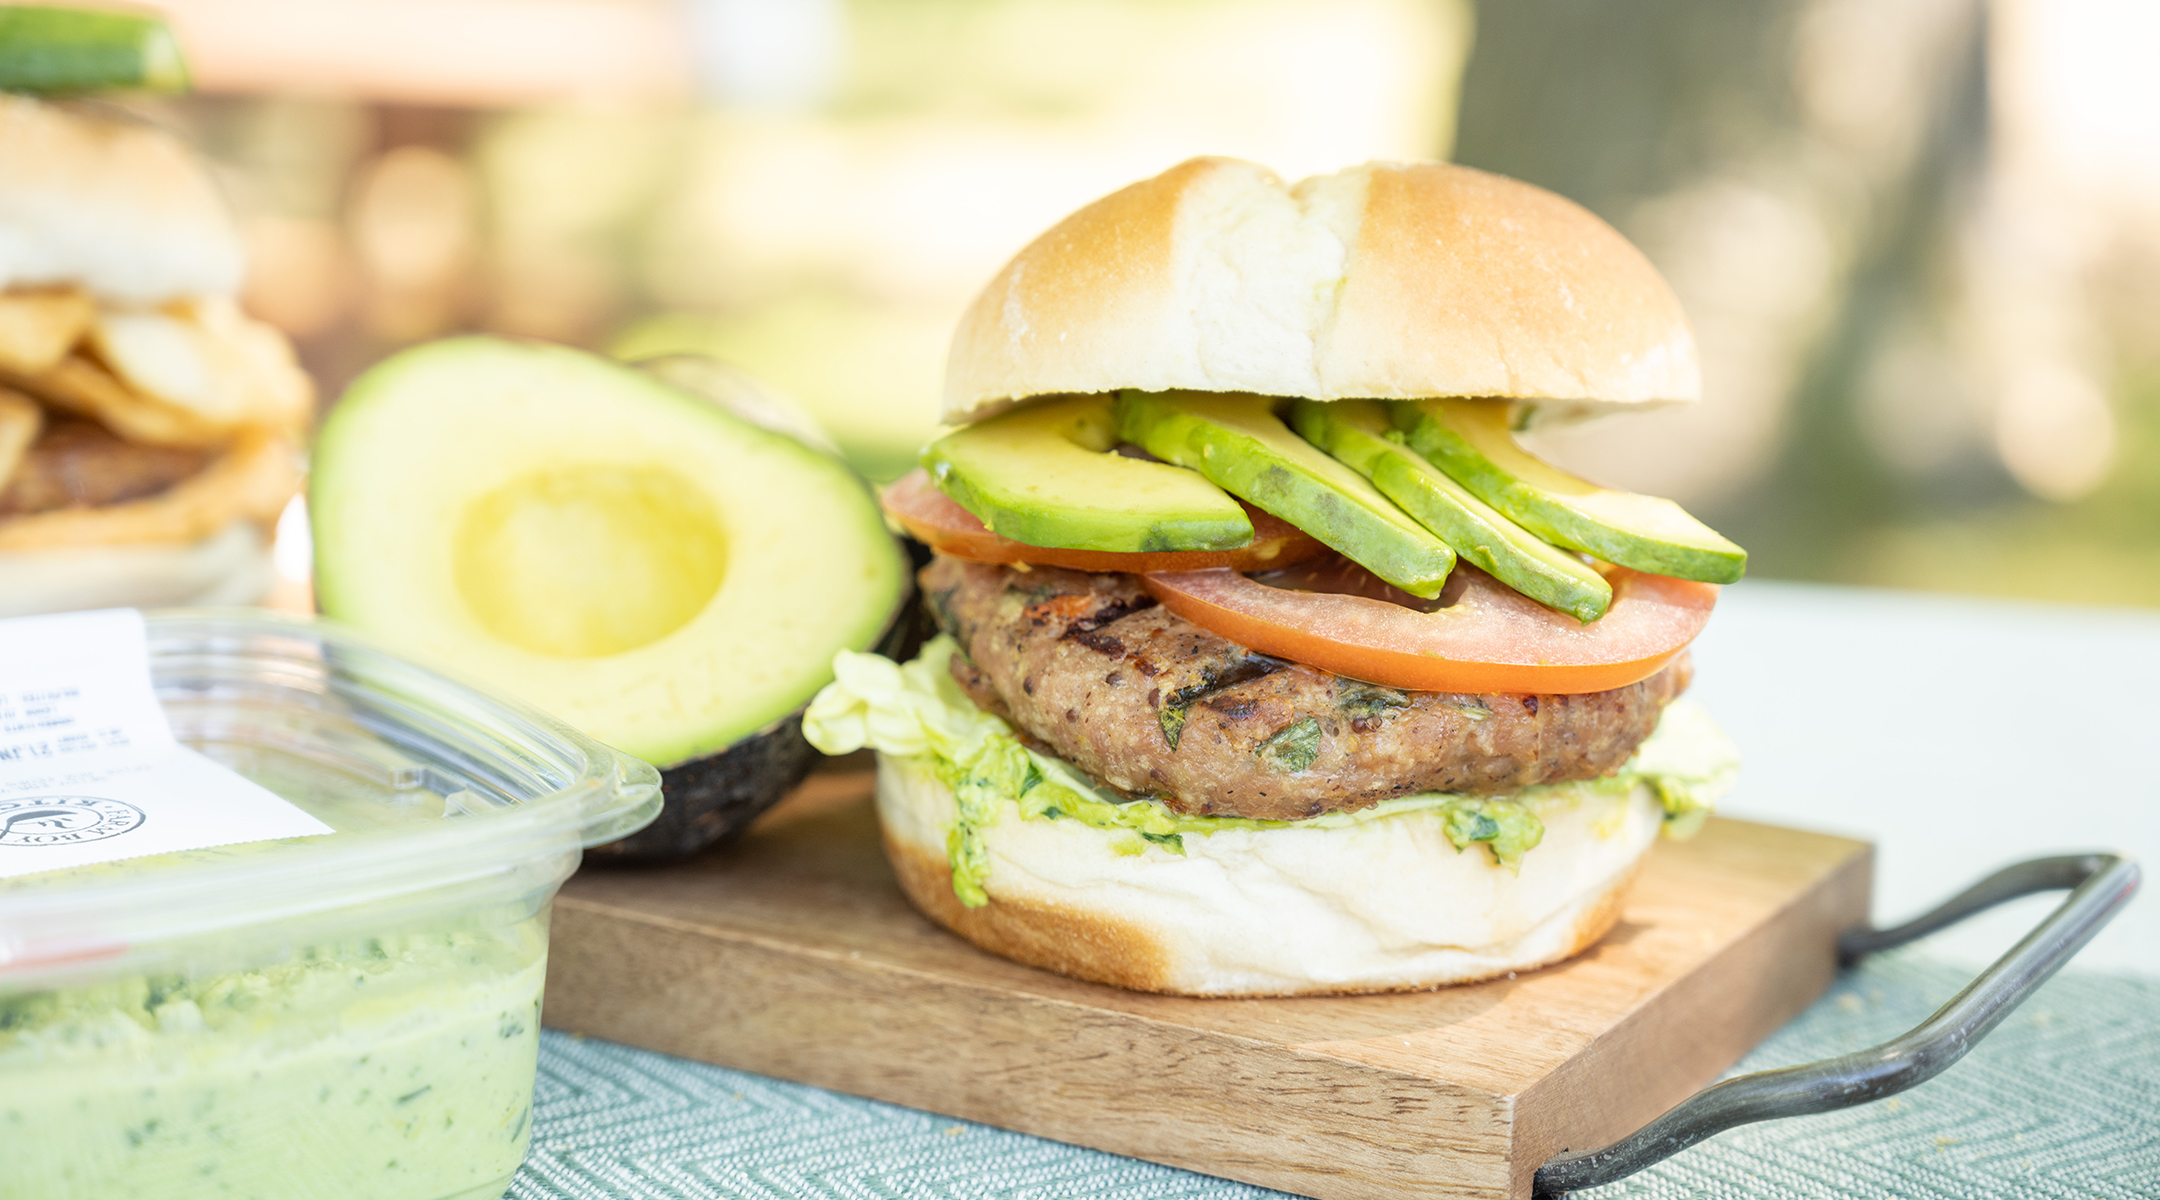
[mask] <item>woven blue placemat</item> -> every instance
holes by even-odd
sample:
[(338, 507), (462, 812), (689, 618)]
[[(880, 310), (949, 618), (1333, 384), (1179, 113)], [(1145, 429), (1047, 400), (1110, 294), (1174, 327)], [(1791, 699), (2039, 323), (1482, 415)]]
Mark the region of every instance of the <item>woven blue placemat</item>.
[[(2054, 979), (1948, 1073), (1900, 1097), (1837, 1113), (1735, 1129), (1618, 1185), (1580, 1194), (1598, 1200), (1672, 1200), (1777, 1196), (1847, 1200), (1993, 1200), (2000, 1197), (2142, 1200), (2160, 1197), (2160, 981), (2073, 973)], [(542, 1040), (532, 1151), (510, 1194), (516, 1200), (842, 1197), (887, 1198), (1260, 1198), (1278, 1193), (980, 1125), (551, 1031)], [(1967, 982), (1970, 973), (1909, 954), (1884, 956), (1845, 976), (1829, 993), (1741, 1062), (1735, 1073), (1809, 1061), (1878, 1043), (1915, 1024)]]

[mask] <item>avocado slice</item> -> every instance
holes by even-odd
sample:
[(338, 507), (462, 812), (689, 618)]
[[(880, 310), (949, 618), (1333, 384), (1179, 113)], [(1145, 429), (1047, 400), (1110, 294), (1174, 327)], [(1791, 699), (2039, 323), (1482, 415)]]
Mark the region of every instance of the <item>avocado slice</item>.
[[(431, 343), (390, 357), (356, 380), (325, 422), (314, 449), (310, 495), (321, 611), (376, 634), (393, 646), (543, 708), (599, 739), (670, 769), (780, 730), (798, 738), (789, 719), (830, 678), (835, 651), (871, 647), (890, 623), (907, 586), (906, 564), (869, 489), (836, 458), (735, 417), (716, 404), (616, 362), (565, 348), (472, 336)], [(671, 805), (683, 775), (667, 770)]]
[(1544, 542), (1493, 509), (1403, 443), (1403, 435), (1393, 429), (1382, 402), (1367, 400), (1320, 402), (1300, 399), (1292, 405), (1292, 423), (1301, 435), (1372, 481), (1375, 487), (1467, 559), (1518, 592), (1587, 623), (1603, 615), (1611, 602), (1611, 586), (1595, 571), (1575, 557)]
[(1271, 400), (1246, 394), (1179, 391), (1155, 393), (1128, 390), (1120, 394), (1116, 407), (1117, 434), (1164, 460), (1195, 469), (1230, 492), (1300, 528), (1397, 587), (1422, 598), (1437, 597), (1457, 559), (1453, 549), (1406, 514), (1363, 477), (1298, 436), (1270, 409)]
[(1731, 583), (1743, 577), (1747, 553), (1666, 499), (1601, 488), (1549, 465), (1523, 449), (1511, 435), (1508, 404), (1483, 400), (1435, 399), (1391, 406), (1395, 426), (1406, 433), (1411, 447), (1505, 516), (1545, 540), (1617, 564), (1652, 573), (1712, 583)]
[(138, 89), (169, 93), (186, 92), (190, 81), (179, 46), (165, 22), (155, 14), (65, 7), (8, 5), (0, 8), (0, 90), (68, 94), (110, 89)]
[(998, 534), (1032, 546), (1115, 552), (1148, 552), (1233, 549), (1249, 544), (1254, 536), (1250, 518), (1232, 497), (1191, 469), (1112, 453), (1117, 443), (1109, 395), (1065, 397), (1017, 409), (962, 428), (932, 443), (922, 452), (922, 462), (940, 488)]

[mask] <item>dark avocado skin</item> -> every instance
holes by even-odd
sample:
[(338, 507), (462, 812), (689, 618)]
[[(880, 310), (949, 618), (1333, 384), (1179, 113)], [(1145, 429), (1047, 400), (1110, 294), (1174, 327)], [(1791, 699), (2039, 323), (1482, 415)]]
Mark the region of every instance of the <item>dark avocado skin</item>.
[[(821, 757), (800, 732), (805, 707), (714, 754), (666, 768), (660, 773), (664, 807), (652, 823), (631, 836), (586, 850), (587, 861), (595, 863), (648, 864), (681, 859), (726, 841), (743, 830), (802, 781)], [(912, 583), (874, 650), (898, 661), (911, 660), (937, 628)], [(929, 549), (911, 539), (900, 539), (916, 570), (929, 563)]]
[(634, 835), (587, 850), (588, 860), (599, 862), (652, 863), (690, 856), (741, 831), (803, 779), (819, 756), (801, 734), (802, 710), (788, 717), (733, 744), (718, 754), (680, 764), (661, 772), (663, 806), (656, 820)]

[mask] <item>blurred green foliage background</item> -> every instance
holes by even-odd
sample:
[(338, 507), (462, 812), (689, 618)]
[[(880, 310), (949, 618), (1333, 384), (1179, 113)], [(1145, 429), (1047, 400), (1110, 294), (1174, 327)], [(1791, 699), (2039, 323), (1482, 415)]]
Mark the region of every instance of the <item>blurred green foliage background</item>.
[(1294, 177), (1372, 158), (1446, 157), (1528, 179), (1585, 203), (1635, 240), (1666, 274), (1694, 320), (1706, 364), (1703, 406), (1538, 434), (1544, 451), (1598, 479), (1675, 497), (1750, 548), (1758, 575), (2117, 603), (2160, 604), (2160, 71), (2160, 9), (2130, 0), (1248, 0), (689, 0), (640, 13), (685, 23), (692, 92), (436, 100), (334, 87), (236, 87), (158, 105), (218, 161), (255, 250), (247, 303), (292, 334), (328, 393), (395, 346), (465, 328), (551, 338), (634, 355), (704, 349), (736, 362), (815, 415), (866, 475), (893, 478), (933, 430), (945, 339), (972, 292), (1028, 238), (1080, 203), (1198, 152), (1249, 156)]

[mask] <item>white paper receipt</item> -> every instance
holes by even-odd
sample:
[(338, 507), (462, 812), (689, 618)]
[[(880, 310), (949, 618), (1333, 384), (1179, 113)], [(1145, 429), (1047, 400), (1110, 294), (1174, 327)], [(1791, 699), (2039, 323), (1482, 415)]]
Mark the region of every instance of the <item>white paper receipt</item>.
[(151, 686), (145, 622), (138, 610), (126, 609), (0, 620), (0, 878), (209, 846), (332, 833), (332, 828), (276, 795), (176, 741)]

